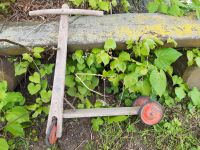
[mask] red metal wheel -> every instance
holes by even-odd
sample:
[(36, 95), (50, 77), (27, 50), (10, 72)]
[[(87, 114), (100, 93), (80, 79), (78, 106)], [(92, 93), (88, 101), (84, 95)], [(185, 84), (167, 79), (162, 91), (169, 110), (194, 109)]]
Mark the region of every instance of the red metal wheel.
[(57, 130), (57, 123), (56, 119), (53, 119), (51, 126), (49, 128), (48, 132), (46, 136), (46, 143), (49, 147), (50, 146), (56, 143), (58, 138), (57, 138), (56, 134)]
[(148, 102), (149, 100), (150, 102), (150, 97), (146, 96), (141, 96), (135, 99), (137, 100), (134, 101), (132, 106), (134, 107), (137, 106), (141, 106)]
[(50, 132), (49, 139), (48, 137), (49, 143), (51, 145), (55, 144), (58, 138), (56, 136), (57, 126), (54, 124)]
[(140, 110), (140, 117), (143, 122), (144, 123), (148, 125), (152, 125), (156, 124), (160, 122), (162, 118), (164, 113), (163, 108), (160, 103), (153, 101), (149, 101), (151, 102), (148, 102), (141, 107)]

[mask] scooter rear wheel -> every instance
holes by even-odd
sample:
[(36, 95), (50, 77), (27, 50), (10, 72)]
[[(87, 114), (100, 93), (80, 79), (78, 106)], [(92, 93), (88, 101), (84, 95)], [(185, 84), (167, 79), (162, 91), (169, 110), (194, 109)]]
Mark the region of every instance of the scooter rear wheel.
[(150, 101), (146, 103), (142, 106), (141, 106), (139, 114), (142, 121), (144, 123), (148, 125), (154, 125), (160, 122), (163, 117), (164, 113), (162, 105), (159, 103), (154, 101)]

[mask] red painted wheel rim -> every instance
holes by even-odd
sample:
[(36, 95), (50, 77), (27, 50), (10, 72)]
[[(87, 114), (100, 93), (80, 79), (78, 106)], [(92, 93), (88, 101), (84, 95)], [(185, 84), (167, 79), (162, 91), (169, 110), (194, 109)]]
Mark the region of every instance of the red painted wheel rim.
[(133, 103), (133, 107), (137, 106), (141, 106), (148, 102), (149, 100), (150, 102), (150, 97), (146, 96), (141, 96), (137, 98)]
[(57, 130), (57, 126), (54, 124), (52, 127), (48, 140), (49, 140), (49, 144), (53, 145), (54, 144), (56, 143), (57, 139), (56, 134)]
[(160, 122), (162, 118), (164, 113), (163, 114), (163, 109), (161, 105), (157, 102), (151, 101), (152, 102), (148, 102), (141, 107), (140, 112), (140, 117), (143, 122), (148, 125), (152, 125), (156, 124)]

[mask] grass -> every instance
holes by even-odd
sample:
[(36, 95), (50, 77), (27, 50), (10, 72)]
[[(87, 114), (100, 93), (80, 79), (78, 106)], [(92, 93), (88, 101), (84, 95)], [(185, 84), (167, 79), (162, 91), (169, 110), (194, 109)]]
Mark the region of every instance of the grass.
[(147, 126), (141, 123), (139, 120), (133, 121), (136, 118), (130, 119), (124, 123), (107, 124), (103, 126), (97, 134), (97, 137), (93, 140), (89, 141), (85, 146), (85, 150), (91, 150), (95, 148), (97, 150), (107, 150), (136, 149), (140, 148), (147, 149), (170, 150), (200, 150), (200, 111), (191, 112), (186, 108), (184, 110), (184, 105), (180, 105), (175, 107), (166, 109), (166, 114), (162, 121), (157, 125), (151, 126)]

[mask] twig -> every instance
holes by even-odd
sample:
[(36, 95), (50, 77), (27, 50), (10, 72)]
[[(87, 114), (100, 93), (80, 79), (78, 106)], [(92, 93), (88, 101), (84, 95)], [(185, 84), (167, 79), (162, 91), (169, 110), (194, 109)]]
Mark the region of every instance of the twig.
[[(81, 82), (88, 90), (97, 94), (103, 97), (104, 97), (104, 95), (100, 93), (89, 88), (81, 79), (76, 73), (75, 75)], [(106, 95), (106, 97), (107, 97), (107, 96)]]
[(76, 150), (84, 143), (88, 141), (89, 140), (84, 140), (78, 145), (79, 146), (74, 149)]
[(0, 42), (5, 42), (15, 45), (19, 46), (23, 48), (27, 51), (30, 52), (31, 51), (30, 48), (28, 48), (21, 44), (7, 39), (0, 39)]
[(76, 108), (64, 97), (65, 102), (73, 109), (75, 110)]
[(104, 102), (105, 100), (105, 94), (106, 90), (105, 92), (106, 84), (105, 86), (106, 82), (105, 84), (105, 78), (103, 79), (104, 83)]
[[(106, 77), (100, 74), (85, 73), (75, 73), (78, 75), (88, 75), (93, 76)], [(117, 77), (115, 76), (106, 76), (109, 77)]]

